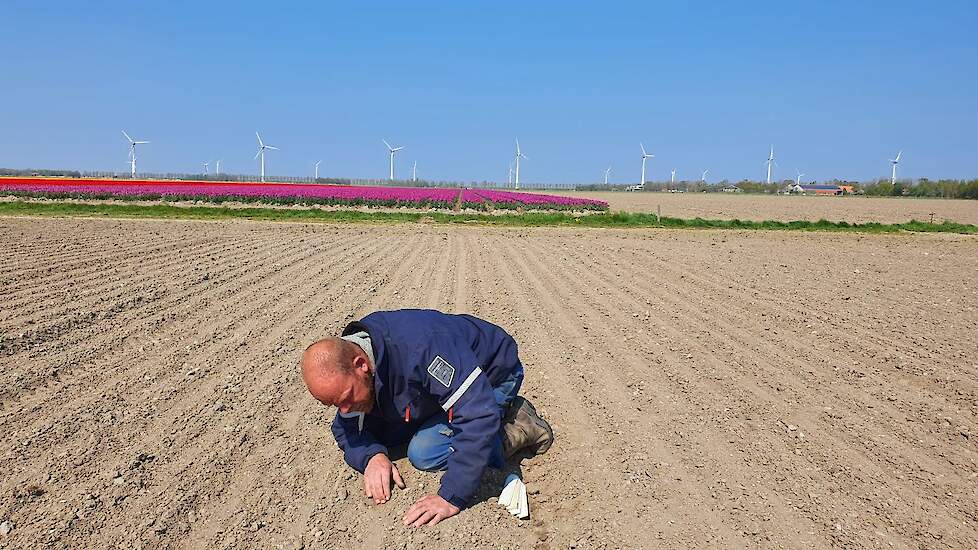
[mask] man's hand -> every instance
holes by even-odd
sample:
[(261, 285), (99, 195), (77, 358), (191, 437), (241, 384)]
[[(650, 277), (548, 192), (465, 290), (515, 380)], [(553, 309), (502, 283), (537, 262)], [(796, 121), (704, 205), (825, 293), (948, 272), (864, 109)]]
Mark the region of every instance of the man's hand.
[(385, 454), (379, 453), (370, 458), (364, 472), (364, 490), (367, 497), (373, 499), (375, 504), (384, 504), (391, 498), (391, 482), (392, 478), (399, 488), (404, 489), (405, 485), (396, 467)]
[(428, 494), (421, 498), (416, 503), (412, 505), (403, 518), (403, 522), (405, 526), (419, 527), (426, 524), (434, 525), (438, 523), (442, 520), (453, 516), (459, 513), (459, 509), (441, 497), (435, 494)]

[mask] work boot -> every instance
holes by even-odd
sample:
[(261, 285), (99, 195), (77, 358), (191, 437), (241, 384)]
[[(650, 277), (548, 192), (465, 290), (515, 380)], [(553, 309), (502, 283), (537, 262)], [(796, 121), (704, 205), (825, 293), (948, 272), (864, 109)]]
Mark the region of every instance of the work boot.
[(509, 458), (521, 450), (527, 449), (533, 454), (543, 454), (549, 449), (553, 442), (554, 436), (551, 426), (539, 416), (531, 403), (523, 397), (516, 396), (511, 404), (503, 420), (503, 450), (505, 457)]

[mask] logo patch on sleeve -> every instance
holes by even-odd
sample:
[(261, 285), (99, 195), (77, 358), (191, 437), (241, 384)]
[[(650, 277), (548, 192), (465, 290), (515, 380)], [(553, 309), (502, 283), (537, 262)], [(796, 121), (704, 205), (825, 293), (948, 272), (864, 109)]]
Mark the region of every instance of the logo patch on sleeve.
[(427, 369), (427, 372), (440, 383), (447, 388), (451, 386), (455, 371), (454, 367), (442, 358), (440, 356), (436, 356)]

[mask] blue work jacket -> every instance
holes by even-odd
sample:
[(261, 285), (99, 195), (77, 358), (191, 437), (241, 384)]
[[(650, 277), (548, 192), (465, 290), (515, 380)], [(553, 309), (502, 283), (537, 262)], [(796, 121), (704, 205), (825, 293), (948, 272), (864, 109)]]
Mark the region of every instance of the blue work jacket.
[(344, 454), (345, 462), (362, 473), (370, 458), (378, 453), (387, 453), (385, 442), (390, 444), (407, 442), (399, 434), (412, 434), (431, 416), (451, 410), (452, 444), (454, 451), (449, 457), (438, 495), (460, 508), (466, 507), (477, 488), (490, 457), (493, 441), (500, 428), (500, 412), (492, 391), (520, 366), (515, 340), (498, 326), (469, 315), (452, 315), (430, 310), (402, 310), (373, 313), (345, 327), (344, 336), (364, 331), (369, 334), (375, 362), (374, 375), (375, 406), (369, 413), (337, 414), (331, 429)]

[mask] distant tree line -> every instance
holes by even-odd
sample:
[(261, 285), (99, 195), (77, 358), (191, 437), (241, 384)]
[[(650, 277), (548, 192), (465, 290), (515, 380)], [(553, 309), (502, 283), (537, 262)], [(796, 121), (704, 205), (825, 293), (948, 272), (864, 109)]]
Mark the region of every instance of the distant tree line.
[(894, 184), (888, 179), (883, 179), (861, 186), (861, 190), (867, 195), (878, 196), (900, 196), (978, 199), (978, 179), (966, 180), (957, 180), (947, 179), (931, 180), (924, 177), (915, 181), (897, 180)]
[[(971, 199), (978, 199), (978, 179), (966, 180), (947, 179), (933, 180), (922, 178), (917, 180), (897, 180), (894, 185), (887, 179), (881, 179), (870, 182), (857, 182), (834, 179), (819, 184), (829, 185), (849, 186), (853, 188), (853, 193), (872, 196), (896, 196)], [(719, 192), (736, 187), (743, 193), (774, 194), (790, 189), (797, 182), (788, 179), (770, 183), (746, 180), (732, 183), (727, 180), (711, 183), (699, 181), (657, 182), (646, 182), (643, 191), (650, 192)], [(590, 191), (623, 191), (634, 184), (605, 184), (575, 185), (575, 190)], [(802, 182), (803, 185), (816, 182)]]
[(54, 177), (82, 177), (82, 173), (78, 171), (72, 170), (33, 169), (18, 169), (0, 168), (0, 176), (27, 177), (33, 176)]

